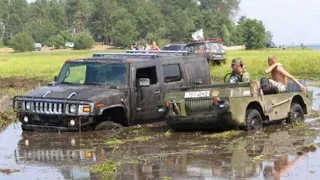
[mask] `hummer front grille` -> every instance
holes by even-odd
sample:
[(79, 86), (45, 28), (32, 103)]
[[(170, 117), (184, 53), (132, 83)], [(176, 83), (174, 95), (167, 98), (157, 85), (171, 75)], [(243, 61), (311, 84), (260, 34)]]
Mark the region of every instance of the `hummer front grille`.
[(62, 161), (60, 162), (67, 161), (81, 161), (88, 160), (88, 157), (86, 157), (86, 152), (81, 150), (56, 150), (58, 149), (52, 150), (47, 150), (29, 149), (31, 150), (27, 150), (19, 151), (21, 150), (16, 150), (15, 154), (16, 154), (17, 161), (26, 161), (24, 160), (31, 161), (39, 161), (43, 162)]
[(45, 114), (59, 115), (63, 113), (65, 108), (64, 105), (65, 104), (59, 103), (41, 102), (30, 102), (31, 104), (31, 108), (30, 110), (32, 113)]

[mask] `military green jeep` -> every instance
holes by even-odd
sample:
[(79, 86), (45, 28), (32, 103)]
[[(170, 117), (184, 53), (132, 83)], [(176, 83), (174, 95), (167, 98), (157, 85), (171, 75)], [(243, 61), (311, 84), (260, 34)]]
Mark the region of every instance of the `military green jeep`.
[(256, 82), (231, 84), (221, 84), (205, 86), (195, 86), (176, 89), (165, 95), (165, 105), (168, 110), (168, 114), (166, 118), (166, 122), (171, 128), (183, 130), (193, 129), (198, 130), (208, 130), (217, 129), (222, 130), (238, 128), (244, 128), (248, 130), (260, 130), (265, 122), (276, 120), (285, 120), (289, 123), (295, 121), (303, 121), (305, 116), (311, 109), (313, 98), (313, 92), (301, 92), (300, 88), (289, 80), (286, 93), (279, 93), (262, 79), (260, 83)]

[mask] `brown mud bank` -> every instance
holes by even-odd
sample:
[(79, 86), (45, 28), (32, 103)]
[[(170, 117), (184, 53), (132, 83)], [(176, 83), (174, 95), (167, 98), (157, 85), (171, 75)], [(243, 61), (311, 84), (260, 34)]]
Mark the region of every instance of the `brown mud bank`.
[(6, 78), (0, 78), (0, 89), (7, 89), (11, 88), (20, 89), (34, 89), (41, 86), (45, 85), (47, 82), (48, 81), (38, 78), (33, 78), (15, 77), (10, 77)]
[(0, 129), (16, 120), (16, 116), (12, 109), (12, 98), (17, 95), (24, 95), (32, 90), (42, 86), (46, 84), (47, 82), (48, 81), (42, 79), (36, 78), (13, 77), (12, 77), (8, 77), (10, 78), (0, 78)]

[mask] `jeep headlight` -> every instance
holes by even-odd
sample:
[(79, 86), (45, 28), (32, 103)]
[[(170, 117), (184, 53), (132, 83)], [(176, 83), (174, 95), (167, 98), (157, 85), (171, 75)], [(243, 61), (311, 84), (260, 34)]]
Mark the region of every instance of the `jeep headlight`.
[(25, 105), (25, 110), (29, 111), (31, 108), (31, 102), (26, 102)]
[(77, 109), (77, 106), (73, 104), (69, 106), (69, 112), (72, 113), (76, 113)]

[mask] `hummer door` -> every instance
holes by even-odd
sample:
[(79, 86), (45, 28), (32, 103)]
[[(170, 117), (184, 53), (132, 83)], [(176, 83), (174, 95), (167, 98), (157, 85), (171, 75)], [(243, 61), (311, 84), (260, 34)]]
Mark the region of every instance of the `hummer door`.
[[(136, 104), (136, 119), (141, 120), (146, 120), (151, 121), (155, 119), (159, 119), (162, 115), (157, 112), (157, 105), (160, 103), (161, 99), (161, 84), (159, 81), (159, 67), (155, 66), (139, 68), (136, 71)], [(149, 79), (149, 84), (143, 84), (145, 85), (138, 84), (140, 83), (142, 79)]]

